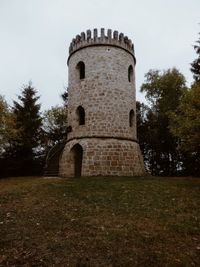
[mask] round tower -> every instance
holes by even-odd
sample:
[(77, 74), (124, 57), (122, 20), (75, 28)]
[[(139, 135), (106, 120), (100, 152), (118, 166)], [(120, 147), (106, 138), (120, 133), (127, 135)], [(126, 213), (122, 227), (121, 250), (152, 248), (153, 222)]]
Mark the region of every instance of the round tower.
[(93, 33), (89, 30), (78, 35), (72, 41), (69, 48), (68, 67), (69, 72), (68, 91), (68, 127), (69, 131), (65, 148), (60, 161), (60, 175), (65, 177), (80, 176), (139, 176), (145, 174), (143, 160), (137, 140), (136, 129), (136, 110), (135, 87), (135, 65), (136, 61), (134, 53), (134, 48), (130, 39), (117, 31), (112, 32), (109, 28), (106, 34), (103, 28), (99, 35), (97, 29), (93, 29)]

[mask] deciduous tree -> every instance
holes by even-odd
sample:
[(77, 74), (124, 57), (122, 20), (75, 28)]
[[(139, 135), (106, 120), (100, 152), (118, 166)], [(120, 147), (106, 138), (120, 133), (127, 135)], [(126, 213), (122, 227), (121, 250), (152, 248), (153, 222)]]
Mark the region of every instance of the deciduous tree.
[(15, 117), (12, 111), (9, 107), (6, 101), (3, 96), (0, 95), (0, 156), (2, 157), (5, 151), (12, 145), (14, 139), (15, 140), (16, 140), (18, 136), (18, 132), (15, 127), (15, 121), (16, 123)]
[(146, 93), (146, 98), (150, 104), (150, 108), (146, 115), (145, 128), (147, 129), (145, 149), (146, 156), (145, 156), (148, 160), (148, 166), (152, 174), (157, 175), (172, 175), (176, 174), (178, 167), (179, 162), (179, 158), (177, 152), (178, 139), (171, 133), (169, 128), (170, 112), (176, 110), (179, 103), (186, 88), (185, 83), (185, 78), (177, 69), (173, 68), (162, 72), (158, 70), (150, 70), (145, 76), (146, 79), (141, 88), (141, 91)]
[(67, 131), (67, 108), (64, 106), (55, 106), (57, 107), (52, 107), (52, 108), (44, 112), (43, 121), (43, 130), (45, 134), (46, 138), (47, 141), (50, 146), (52, 146), (57, 143), (60, 142), (64, 141), (66, 139)]
[(184, 173), (188, 175), (191, 174), (200, 176), (200, 82), (195, 82), (192, 88), (186, 91), (183, 98), (175, 112), (171, 113), (171, 130), (174, 135), (178, 137), (180, 141), (179, 144), (179, 148), (182, 153), (183, 157), (182, 159), (183, 163), (183, 167)]

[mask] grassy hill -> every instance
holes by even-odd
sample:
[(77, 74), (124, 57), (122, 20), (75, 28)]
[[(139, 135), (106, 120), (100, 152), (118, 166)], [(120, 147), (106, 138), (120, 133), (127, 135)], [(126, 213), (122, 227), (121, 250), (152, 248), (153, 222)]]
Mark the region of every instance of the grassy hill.
[[(0, 266), (38, 266), (89, 266), (93, 267), (142, 266), (154, 267), (163, 266), (200, 266), (200, 179), (194, 178), (122, 178), (90, 178), (68, 179), (33, 177), (0, 179)], [(87, 265), (81, 265), (77, 262), (87, 262)]]

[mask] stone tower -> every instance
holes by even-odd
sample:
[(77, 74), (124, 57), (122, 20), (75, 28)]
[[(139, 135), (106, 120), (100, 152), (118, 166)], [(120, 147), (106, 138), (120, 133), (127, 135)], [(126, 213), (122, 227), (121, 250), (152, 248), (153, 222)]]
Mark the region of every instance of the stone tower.
[(144, 174), (144, 167), (143, 160), (137, 140), (136, 131), (136, 110), (135, 87), (135, 58), (133, 45), (130, 39), (117, 31), (112, 32), (109, 28), (106, 34), (104, 29), (101, 29), (99, 36), (97, 29), (93, 29), (93, 34), (90, 29), (85, 33), (83, 32), (72, 40), (69, 49), (68, 65), (69, 69), (68, 96), (68, 129), (69, 131), (66, 145), (60, 160), (59, 174), (64, 177), (83, 176), (140, 176)]

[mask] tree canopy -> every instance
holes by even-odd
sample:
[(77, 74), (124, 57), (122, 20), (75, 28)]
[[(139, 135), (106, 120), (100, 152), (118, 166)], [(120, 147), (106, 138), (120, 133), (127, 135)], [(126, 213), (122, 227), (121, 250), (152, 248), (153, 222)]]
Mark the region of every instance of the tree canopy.
[(199, 38), (196, 42), (196, 45), (194, 45), (194, 49), (197, 55), (197, 57), (191, 64), (191, 70), (193, 74), (194, 79), (196, 82), (200, 82), (200, 32), (199, 34)]
[(4, 172), (14, 175), (27, 175), (34, 174), (37, 170), (37, 164), (38, 150), (41, 143), (41, 138), (40, 134), (41, 132), (42, 118), (40, 112), (40, 104), (36, 104), (39, 98), (37, 95), (37, 91), (33, 88), (31, 83), (27, 84), (29, 85), (24, 86), (21, 93), (18, 97), (18, 101), (14, 101), (12, 109), (10, 111), (10, 117), (14, 120), (9, 120), (13, 122), (12, 126), (12, 133), (16, 133), (15, 135), (11, 134), (7, 136), (7, 143), (10, 144), (4, 147), (3, 155), (4, 163)]
[(32, 86), (31, 82), (29, 82), (29, 84), (23, 88), (22, 93), (22, 94), (18, 96), (19, 101), (14, 101), (14, 103), (13, 112), (16, 118), (16, 128), (18, 129), (20, 138), (20, 144), (19, 149), (25, 150), (29, 150), (29, 152), (33, 153), (33, 149), (37, 147), (39, 145), (40, 141), (40, 134), (42, 122), (42, 120), (40, 112), (40, 104), (36, 104), (39, 98), (40, 97), (36, 96), (37, 92)]
[(67, 108), (64, 106), (56, 106), (44, 112), (43, 119), (43, 130), (48, 141), (49, 145), (53, 145), (66, 139), (67, 131)]
[[(143, 125), (144, 131), (147, 133), (142, 135), (142, 147), (147, 168), (153, 175), (173, 175), (177, 173), (178, 158), (177, 149), (178, 141), (176, 137), (171, 133), (169, 128), (170, 112), (176, 110), (185, 91), (186, 91), (185, 78), (177, 69), (173, 68), (162, 72), (158, 70), (150, 70), (145, 76), (146, 80), (141, 87), (141, 91), (146, 93), (146, 98), (151, 105), (146, 113)], [(141, 140), (141, 130), (138, 135)]]
[(2, 157), (2, 155), (12, 144), (13, 140), (16, 140), (18, 137), (18, 132), (16, 128), (15, 129), (15, 124), (16, 122), (15, 117), (12, 111), (9, 107), (6, 101), (3, 96), (0, 95), (0, 157)]
[(186, 91), (183, 98), (176, 111), (171, 113), (171, 126), (170, 124), (171, 131), (174, 135), (179, 138), (179, 151), (181, 151), (183, 155), (183, 166), (186, 174), (200, 174), (200, 82), (196, 82), (192, 87), (192, 88)]

